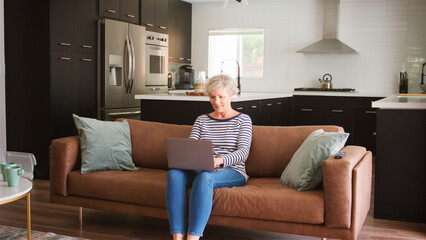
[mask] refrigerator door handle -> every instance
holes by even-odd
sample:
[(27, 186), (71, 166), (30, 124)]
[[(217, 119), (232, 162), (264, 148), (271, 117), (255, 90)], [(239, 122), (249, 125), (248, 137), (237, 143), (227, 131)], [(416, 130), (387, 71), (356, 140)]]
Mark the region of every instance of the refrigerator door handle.
[(130, 81), (131, 77), (131, 73), (132, 69), (131, 70), (132, 64), (130, 45), (129, 38), (130, 37), (126, 36), (125, 43), (124, 55), (125, 57), (125, 70), (124, 82), (126, 90), (126, 93), (129, 93)]
[(129, 93), (131, 93), (132, 92), (133, 84), (135, 76), (135, 54), (134, 45), (131, 36), (129, 36), (131, 51), (132, 64), (132, 68), (130, 80), (129, 86), (130, 85), (129, 89)]
[(130, 115), (134, 115), (141, 114), (141, 111), (133, 111), (131, 112), (118, 112), (108, 113), (108, 116), (115, 116)]

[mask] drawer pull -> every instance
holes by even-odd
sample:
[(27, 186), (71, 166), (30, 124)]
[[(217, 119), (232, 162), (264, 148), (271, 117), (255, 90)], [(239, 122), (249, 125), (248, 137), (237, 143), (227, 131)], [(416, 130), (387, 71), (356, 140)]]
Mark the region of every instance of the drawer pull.
[(254, 105), (250, 107), (253, 109), (255, 109), (259, 106)]
[(184, 60), (184, 58), (177, 58), (180, 60)]
[(69, 61), (72, 59), (68, 57), (59, 57), (60, 60), (64, 60)]
[(69, 43), (64, 42), (60, 42), (59, 45), (64, 46), (71, 46), (71, 44)]
[(88, 58), (82, 58), (81, 61), (88, 62), (92, 62), (92, 59)]
[(106, 12), (115, 14), (117, 12), (115, 10), (107, 9)]
[(164, 26), (159, 26), (160, 29), (165, 29), (163, 30), (168, 29)]
[(130, 14), (125, 15), (130, 18), (135, 18), (135, 16)]
[(243, 110), (243, 107), (238, 107), (237, 110)]
[(365, 111), (365, 113), (370, 114), (376, 114), (378, 112), (374, 111)]
[(281, 102), (277, 102), (277, 105), (281, 105), (282, 103)]
[(82, 48), (86, 48), (90, 49), (93, 47), (90, 45), (81, 45)]
[(271, 104), (273, 103), (268, 103), (267, 105), (268, 107), (273, 105)]
[(314, 110), (310, 109), (301, 109), (301, 111), (306, 112), (312, 112)]
[(373, 136), (376, 136), (377, 135), (375, 131), (373, 134)]
[(185, 60), (190, 61), (192, 60), (189, 58)]
[(331, 110), (331, 112), (336, 113), (342, 113), (345, 111), (341, 110), (333, 110), (335, 109)]
[(154, 25), (150, 23), (146, 23), (147, 26), (151, 27), (155, 26)]

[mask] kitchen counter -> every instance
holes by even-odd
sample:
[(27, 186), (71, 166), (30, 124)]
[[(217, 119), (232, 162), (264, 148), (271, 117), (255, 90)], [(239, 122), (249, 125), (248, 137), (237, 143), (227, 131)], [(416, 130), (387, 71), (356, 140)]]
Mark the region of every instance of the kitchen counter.
[(351, 92), (342, 92), (322, 91), (294, 91), (293, 90), (292, 95), (307, 96), (327, 96), (346, 97), (386, 97), (390, 95), (391, 94), (381, 93), (361, 93), (357, 91)]
[(393, 95), (377, 101), (372, 102), (372, 107), (382, 109), (396, 109), (417, 110), (426, 110), (426, 97), (418, 96), (401, 96)]
[[(196, 101), (209, 102), (209, 98), (206, 96), (200, 96), (186, 95), (186, 93), (171, 93), (167, 94), (141, 94), (135, 95), (135, 99), (146, 100), (163, 100), (184, 101)], [(239, 102), (246, 101), (261, 100), (270, 99), (283, 98), (292, 97), (293, 93), (243, 93), (240, 95), (236, 95), (232, 100), (232, 102)]]

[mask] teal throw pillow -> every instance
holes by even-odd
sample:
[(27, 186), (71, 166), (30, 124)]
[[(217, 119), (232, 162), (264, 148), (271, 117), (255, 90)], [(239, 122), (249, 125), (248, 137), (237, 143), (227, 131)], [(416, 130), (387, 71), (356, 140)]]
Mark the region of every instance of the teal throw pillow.
[(82, 160), (81, 169), (81, 173), (83, 174), (94, 171), (111, 170), (137, 170), (138, 168), (134, 164), (132, 160), (132, 152), (130, 134), (130, 129), (127, 120), (120, 122), (102, 121), (94, 119), (81, 117), (73, 114), (74, 121), (79, 134)]
[(339, 152), (344, 146), (350, 133), (325, 132), (322, 128), (311, 133), (305, 140), (293, 156), (291, 160), (281, 175), (280, 182), (283, 184), (296, 189), (299, 191), (313, 190), (323, 180), (323, 171), (322, 173), (323, 162), (331, 156)]

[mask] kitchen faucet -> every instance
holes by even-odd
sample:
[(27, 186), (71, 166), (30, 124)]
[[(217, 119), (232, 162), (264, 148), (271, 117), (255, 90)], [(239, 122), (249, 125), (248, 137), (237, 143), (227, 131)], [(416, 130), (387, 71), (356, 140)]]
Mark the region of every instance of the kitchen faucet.
[(238, 87), (239, 91), (238, 94), (241, 94), (241, 90), (240, 75), (240, 67), (239, 62), (235, 59), (226, 59), (222, 61), (221, 66), (221, 75), (223, 72), (223, 66), (224, 62), (231, 60), (236, 62), (237, 64), (238, 69), (237, 72), (238, 73), (237, 80)]

